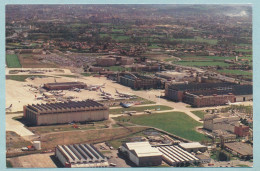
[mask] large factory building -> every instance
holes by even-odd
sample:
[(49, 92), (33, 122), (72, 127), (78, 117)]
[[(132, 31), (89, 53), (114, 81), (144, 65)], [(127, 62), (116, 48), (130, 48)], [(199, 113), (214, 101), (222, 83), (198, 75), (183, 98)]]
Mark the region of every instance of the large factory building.
[(118, 76), (118, 82), (123, 85), (130, 87), (133, 89), (144, 89), (159, 88), (161, 87), (161, 83), (160, 79), (152, 77), (146, 76), (141, 75), (136, 73), (120, 73)]
[(125, 143), (120, 147), (120, 151), (123, 153), (125, 153), (128, 158), (129, 159), (137, 166), (143, 166), (141, 167), (150, 166), (154, 166), (161, 165), (162, 161), (162, 153), (157, 149), (150, 146), (149, 142), (128, 142), (130, 143)]
[(44, 86), (43, 87), (48, 90), (67, 90), (75, 88), (84, 89), (86, 86), (86, 84), (82, 82), (59, 82), (55, 83), (48, 83), (44, 84)]
[(184, 102), (189, 104), (193, 106), (194, 107), (199, 107), (212, 106), (223, 105), (229, 102), (234, 103), (232, 102), (243, 101), (252, 100), (252, 85), (240, 85), (232, 83), (192, 83), (190, 84), (166, 84), (165, 89), (165, 96), (169, 99), (178, 102)]
[(87, 100), (83, 101), (75, 101), (60, 103), (35, 104), (24, 106), (24, 111), (23, 109), (24, 114), (24, 118), (33, 125), (44, 125), (57, 124), (75, 122), (94, 121), (105, 120), (109, 118), (108, 107), (105, 106), (99, 103), (92, 100)]
[(215, 114), (206, 114), (208, 115), (204, 115), (204, 117), (203, 128), (209, 130), (213, 131), (216, 130), (223, 130), (228, 131), (232, 133), (234, 132), (235, 128), (235, 126), (239, 125), (239, 117), (235, 116), (226, 116), (226, 117), (221, 115)]
[(100, 152), (92, 145), (86, 144), (75, 144), (71, 145), (58, 145), (55, 149), (55, 155), (63, 165), (65, 167), (71, 168), (88, 167), (108, 167), (109, 165), (106, 157)]

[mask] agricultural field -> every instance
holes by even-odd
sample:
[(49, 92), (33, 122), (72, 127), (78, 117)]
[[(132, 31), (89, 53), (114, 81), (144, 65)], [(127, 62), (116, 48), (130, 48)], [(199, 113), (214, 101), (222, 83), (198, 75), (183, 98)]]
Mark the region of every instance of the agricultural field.
[(206, 61), (179, 61), (177, 62), (173, 62), (176, 64), (187, 66), (200, 67), (211, 66), (215, 66), (228, 67), (230, 64), (222, 62)]
[(8, 68), (21, 68), (22, 67), (19, 60), (17, 55), (13, 54), (7, 54), (6, 57), (6, 63)]
[(195, 121), (187, 115), (181, 112), (166, 112), (168, 113), (153, 114), (147, 115), (131, 116), (121, 116), (114, 119), (121, 122), (125, 121), (139, 125), (149, 126), (158, 128), (164, 130), (168, 132), (176, 135), (193, 141), (197, 141), (208, 140), (208, 138), (202, 134), (196, 132), (195, 127), (199, 126), (203, 125), (202, 124), (196, 121)]
[(155, 105), (153, 106), (149, 106), (137, 107), (125, 108), (115, 109), (111, 109), (109, 110), (109, 114), (119, 114), (124, 112), (125, 111), (130, 111), (143, 112), (145, 110), (152, 110), (156, 111), (156, 110), (160, 109), (160, 111), (166, 110), (170, 110), (173, 108), (166, 106), (159, 105)]
[(216, 45), (218, 42), (218, 40), (216, 39), (205, 39), (200, 37), (197, 37), (193, 38), (181, 39), (177, 39), (173, 38), (169, 40), (179, 41), (188, 42), (192, 42), (207, 43), (212, 45)]

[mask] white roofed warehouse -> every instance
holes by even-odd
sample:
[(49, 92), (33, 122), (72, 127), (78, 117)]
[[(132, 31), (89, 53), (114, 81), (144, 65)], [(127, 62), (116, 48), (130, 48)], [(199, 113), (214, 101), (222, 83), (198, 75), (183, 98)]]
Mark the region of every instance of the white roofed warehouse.
[(89, 144), (75, 144), (71, 145), (58, 145), (55, 149), (55, 155), (63, 165), (65, 167), (71, 168), (84, 167), (108, 167), (109, 165), (106, 157), (96, 149), (93, 145)]
[(108, 107), (95, 101), (91, 100), (86, 100), (84, 101), (73, 101), (61, 103), (34, 104), (25, 106), (24, 107), (24, 113), (23, 117), (32, 125), (45, 125), (58, 124), (74, 122), (96, 121), (105, 120), (109, 118), (109, 116)]
[(202, 145), (198, 142), (193, 142), (191, 143), (180, 143), (179, 146), (185, 150), (189, 152), (198, 152), (196, 151), (205, 152), (207, 150), (207, 146), (203, 145)]
[(125, 143), (120, 147), (120, 151), (125, 154), (128, 158), (130, 160), (137, 166), (145, 167), (146, 166), (154, 166), (161, 165), (162, 161), (162, 153), (157, 149), (150, 146), (149, 142), (128, 142), (130, 143)]

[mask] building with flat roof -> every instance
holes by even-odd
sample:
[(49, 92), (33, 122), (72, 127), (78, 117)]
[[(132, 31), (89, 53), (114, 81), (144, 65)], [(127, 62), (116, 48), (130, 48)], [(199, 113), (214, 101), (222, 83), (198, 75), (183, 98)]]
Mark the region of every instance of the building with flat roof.
[(86, 84), (82, 82), (57, 82), (53, 83), (48, 83), (44, 84), (43, 88), (45, 88), (47, 90), (66, 90), (75, 88), (84, 89), (86, 86)]
[(24, 118), (33, 125), (43, 125), (58, 124), (74, 122), (97, 121), (101, 120), (105, 120), (109, 118), (108, 107), (95, 101), (91, 100), (87, 100), (83, 101), (73, 101), (61, 103), (53, 103), (39, 104), (35, 104), (24, 106), (23, 115)]
[(207, 149), (208, 148), (204, 145), (202, 145), (198, 142), (193, 142), (189, 143), (181, 143), (178, 145), (186, 151), (191, 152), (198, 152), (196, 151), (205, 152)]
[(250, 144), (239, 142), (232, 142), (230, 143), (224, 143), (224, 145), (225, 149), (229, 151), (235, 155), (239, 156), (241, 158), (252, 158), (253, 156), (253, 148)]
[(235, 126), (239, 124), (240, 118), (237, 116), (224, 116), (217, 114), (206, 114), (208, 115), (204, 115), (203, 124), (203, 128), (211, 131), (218, 130), (224, 130), (229, 132), (234, 133), (234, 130)]
[(128, 158), (130, 160), (137, 166), (152, 166), (161, 165), (162, 159), (162, 154), (158, 149), (154, 148), (152, 148), (148, 141), (144, 142), (131, 142), (122, 144), (121, 148), (120, 146), (120, 151), (125, 154)]
[(250, 134), (249, 130), (249, 126), (244, 125), (240, 124), (240, 125), (235, 126), (234, 132), (237, 136), (242, 137), (248, 136)]
[(110, 165), (109, 164), (106, 157), (100, 152), (91, 144), (73, 144), (71, 145), (60, 145), (56, 146), (55, 151), (55, 155), (63, 165), (65, 167), (71, 168), (88, 167), (107, 167)]
[(160, 79), (154, 77), (141, 75), (136, 73), (123, 72), (118, 74), (118, 82), (123, 85), (130, 87), (133, 89), (143, 89), (160, 88), (162, 86), (161, 83)]
[(169, 99), (178, 102), (184, 102), (189, 104), (194, 107), (216, 106), (220, 105), (224, 105), (230, 102), (232, 103), (238, 101), (246, 101), (251, 100), (253, 99), (252, 94), (252, 85), (240, 85), (233, 83), (189, 83), (185, 84), (166, 84), (165, 87), (165, 96)]
[(186, 163), (191, 163), (198, 162), (199, 160), (199, 159), (190, 153), (184, 150), (177, 145), (163, 145), (159, 146), (156, 146), (153, 148), (157, 148), (163, 155), (163, 160), (167, 163), (172, 166), (180, 166), (185, 164)]

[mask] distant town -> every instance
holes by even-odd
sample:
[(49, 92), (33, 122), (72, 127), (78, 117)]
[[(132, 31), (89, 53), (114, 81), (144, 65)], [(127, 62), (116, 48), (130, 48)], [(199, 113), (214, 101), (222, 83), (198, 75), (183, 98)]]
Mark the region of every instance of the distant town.
[(253, 167), (253, 106), (252, 5), (245, 5), (104, 5), (6, 5), (6, 117), (6, 168), (85, 168), (108, 167), (112, 168), (141, 167)]

